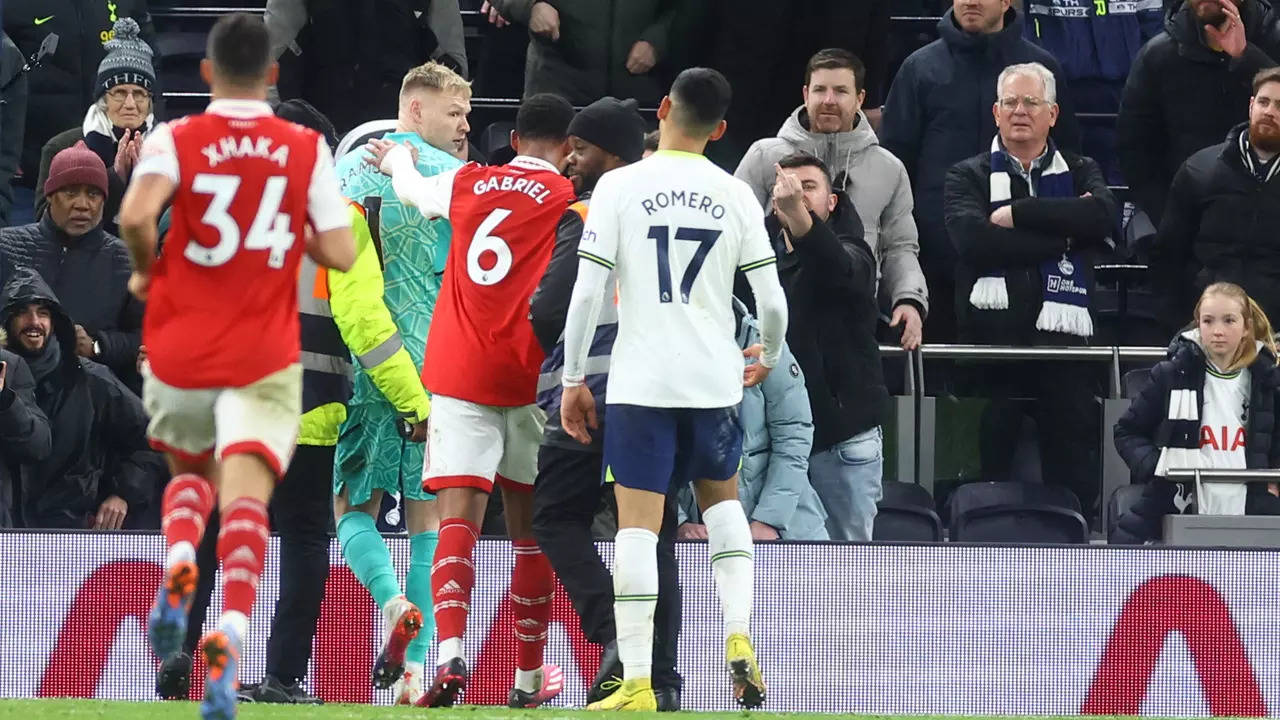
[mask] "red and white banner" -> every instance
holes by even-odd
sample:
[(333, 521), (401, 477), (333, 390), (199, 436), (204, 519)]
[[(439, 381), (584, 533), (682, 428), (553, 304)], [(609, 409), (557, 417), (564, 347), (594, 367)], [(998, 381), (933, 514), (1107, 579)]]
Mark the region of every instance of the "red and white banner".
[[(918, 546), (758, 545), (754, 632), (769, 690), (766, 710), (904, 714), (1120, 714), (1261, 716), (1280, 712), (1280, 552), (1091, 547), (1041, 548)], [(156, 663), (145, 644), (144, 621), (161, 574), (162, 540), (146, 535), (0, 533), (0, 697), (76, 696), (125, 699), (151, 699)], [(373, 691), (368, 679), (382, 622), (370, 598), (343, 564), (336, 546), (308, 686), (330, 702), (389, 702), (389, 691)], [(474, 670), (466, 702), (504, 703), (514, 667), (513, 619), (506, 593), (513, 556), (503, 542), (482, 541), (476, 550), (477, 581), (466, 645)], [(680, 544), (685, 611), (678, 668), (685, 675), (685, 709), (728, 709), (733, 707), (723, 666), (720, 615), (703, 544)], [(547, 659), (566, 668), (565, 704), (580, 704), (598, 662), (598, 650), (584, 640), (567, 597), (557, 591)], [(274, 538), (242, 664), (242, 680), (260, 677), (279, 572)], [(392, 539), (392, 554), (401, 573), (408, 567), (408, 542)]]

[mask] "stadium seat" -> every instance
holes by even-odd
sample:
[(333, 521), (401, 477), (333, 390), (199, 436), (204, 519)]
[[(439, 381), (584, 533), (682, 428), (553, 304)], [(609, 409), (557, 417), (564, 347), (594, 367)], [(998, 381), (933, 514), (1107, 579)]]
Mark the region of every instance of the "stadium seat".
[(1082, 544), (1088, 542), (1088, 526), (1080, 511), (1080, 502), (1070, 490), (1056, 486), (1016, 482), (981, 482), (960, 486), (951, 497), (952, 519), (949, 538), (954, 542)]
[(877, 505), (877, 514), (874, 522), (873, 541), (898, 541), (941, 542), (943, 538), (943, 528), (941, 520), (935, 510), (934, 500), (927, 489), (914, 483), (886, 480), (883, 484), (883, 496)]
[(1117, 488), (1112, 494), (1108, 502), (1107, 538), (1111, 538), (1115, 530), (1120, 517), (1131, 510), (1134, 505), (1140, 500), (1145, 486), (1141, 484), (1129, 484)]

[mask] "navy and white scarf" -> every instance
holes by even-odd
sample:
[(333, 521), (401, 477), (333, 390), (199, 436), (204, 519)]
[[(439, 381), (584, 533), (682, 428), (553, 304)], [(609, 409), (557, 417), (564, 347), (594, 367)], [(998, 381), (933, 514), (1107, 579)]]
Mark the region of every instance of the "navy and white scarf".
[[(1043, 280), (1042, 306), (1035, 325), (1038, 330), (1064, 333), (1088, 338), (1094, 333), (1089, 308), (1089, 291), (1082, 272), (1084, 259), (1075, 253), (1065, 253), (1059, 258), (1041, 262), (1040, 273)], [(1076, 196), (1073, 180), (1067, 163), (1050, 139), (1046, 153), (1051, 159), (1047, 167), (1035, 179), (1034, 197), (1067, 198)], [(990, 210), (994, 210), (1012, 203), (1013, 163), (1019, 162), (1004, 151), (997, 136), (992, 142), (990, 164)], [(978, 278), (971, 291), (969, 300), (972, 306), (981, 310), (1005, 310), (1009, 308), (1009, 297), (1003, 272)]]

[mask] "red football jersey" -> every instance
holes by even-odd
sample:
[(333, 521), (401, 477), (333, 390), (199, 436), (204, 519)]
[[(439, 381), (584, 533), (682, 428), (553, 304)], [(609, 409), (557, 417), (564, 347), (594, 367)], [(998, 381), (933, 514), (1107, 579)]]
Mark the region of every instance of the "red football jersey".
[[(168, 385), (186, 388), (244, 387), (299, 360), (300, 349), (297, 298), (297, 274), (309, 219), (317, 230), (327, 230), (347, 222), (328, 150), (318, 133), (273, 116), (265, 103), (242, 101), (214, 101), (206, 112), (159, 127), (146, 141), (138, 172), (165, 174), (178, 184), (172, 199), (170, 227), (153, 270), (142, 335), (153, 374)], [(343, 218), (330, 211), (321, 203), (333, 203)]]
[(430, 326), (424, 361), (423, 382), (431, 392), (485, 405), (511, 407), (535, 403), (538, 374), (544, 356), (529, 321), (529, 301), (549, 262), (558, 221), (574, 198), (572, 183), (547, 162), (521, 155), (507, 165), (490, 167), (468, 164), (454, 172), (447, 206), (452, 228), (451, 244), (441, 289)]

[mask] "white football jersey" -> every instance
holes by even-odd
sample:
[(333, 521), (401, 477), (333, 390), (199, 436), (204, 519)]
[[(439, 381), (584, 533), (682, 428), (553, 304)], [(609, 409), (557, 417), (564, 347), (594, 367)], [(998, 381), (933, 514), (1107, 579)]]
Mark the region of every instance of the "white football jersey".
[(776, 285), (775, 254), (767, 236), (760, 208), (750, 187), (700, 155), (663, 150), (642, 161), (604, 174), (594, 191), (579, 248), (579, 257), (616, 270), (618, 325), (607, 388), (607, 403), (673, 408), (713, 408), (734, 406), (742, 400), (744, 356), (736, 341), (732, 299), (735, 271), (767, 267)]

